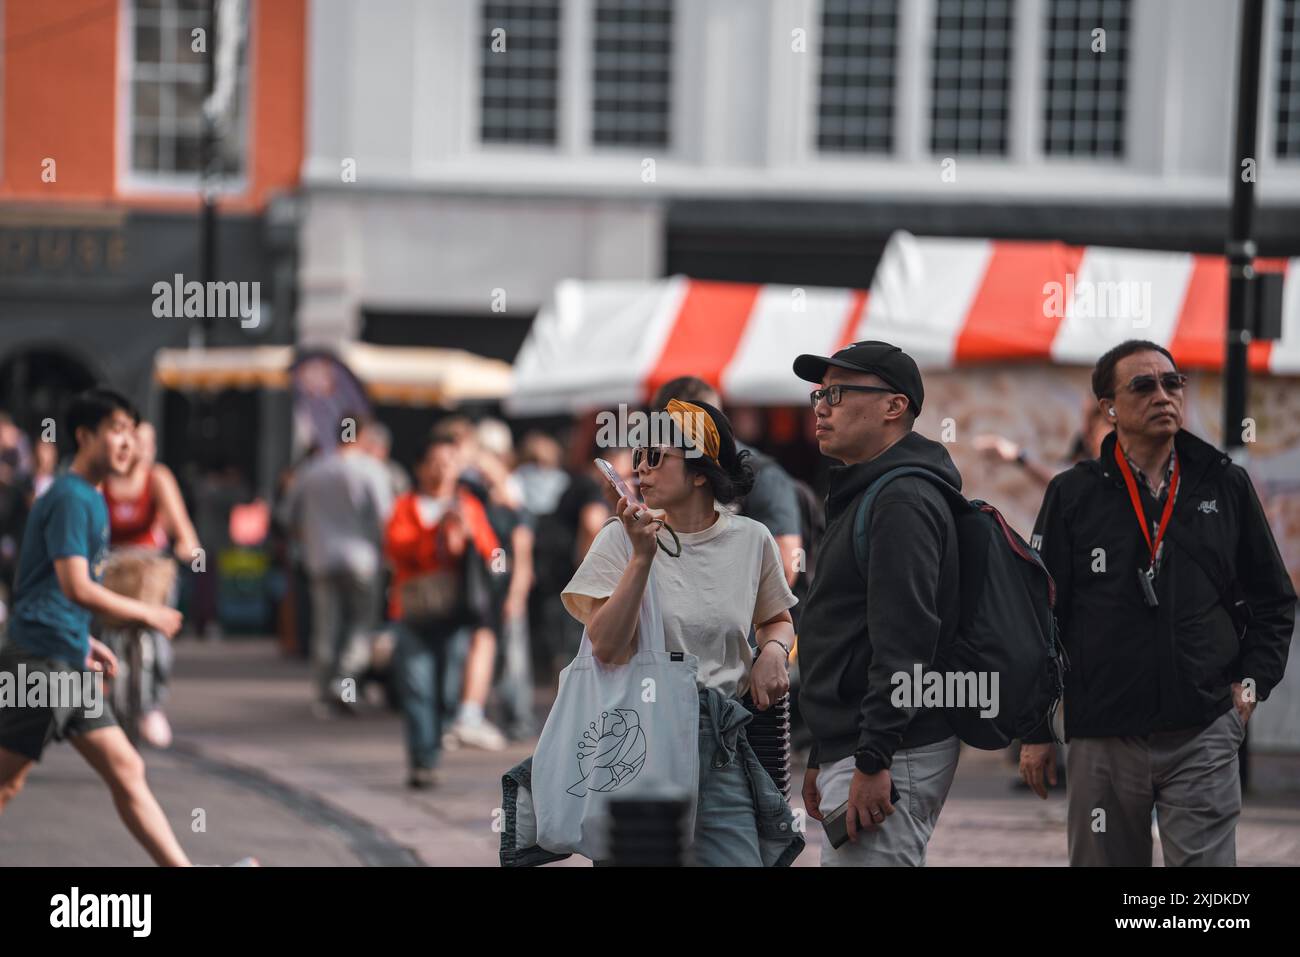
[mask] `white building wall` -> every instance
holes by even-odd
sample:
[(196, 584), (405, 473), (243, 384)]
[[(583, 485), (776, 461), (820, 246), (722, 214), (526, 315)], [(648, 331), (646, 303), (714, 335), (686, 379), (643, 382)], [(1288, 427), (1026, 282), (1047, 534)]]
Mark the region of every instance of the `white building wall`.
[[(935, 0), (905, 0), (900, 6), (895, 151), (889, 158), (819, 153), (816, 147), (820, 0), (679, 0), (675, 8), (672, 143), (666, 150), (594, 148), (590, 143), (590, 43), (593, 0), (563, 0), (558, 145), (521, 147), (479, 143), (480, 4), (474, 0), (312, 0), (309, 27), (309, 80), (300, 328), (305, 339), (355, 335), (361, 305), (429, 311), (485, 310), (492, 289), (507, 289), (511, 309), (534, 310), (559, 278), (651, 278), (662, 271), (664, 203), (673, 198), (807, 199), (1109, 203), (1224, 203), (1228, 201), (1238, 10), (1236, 0), (1140, 0), (1132, 5), (1125, 158), (1121, 161), (1047, 159), (1041, 151), (1041, 62), (1046, 0), (1018, 0), (1009, 155), (996, 158), (958, 157), (956, 181), (940, 179), (941, 157), (929, 153), (929, 57)], [(1300, 163), (1272, 161), (1272, 42), (1264, 71), (1258, 196), (1260, 203), (1300, 201)], [(1273, 40), (1277, 8), (1266, 11), (1266, 40)], [(340, 179), (344, 162), (355, 161), (356, 182)], [(806, 50), (793, 49), (794, 30), (806, 30)], [(654, 160), (654, 181), (646, 179), (646, 160)]]

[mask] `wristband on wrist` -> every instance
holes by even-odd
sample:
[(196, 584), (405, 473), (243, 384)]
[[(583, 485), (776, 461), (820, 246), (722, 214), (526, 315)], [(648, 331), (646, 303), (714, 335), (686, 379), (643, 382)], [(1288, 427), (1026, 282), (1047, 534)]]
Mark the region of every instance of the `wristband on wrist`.
[(782, 642), (778, 639), (771, 639), (760, 647), (760, 653), (770, 645), (774, 644), (780, 646), (783, 650), (785, 659), (788, 661), (790, 653), (790, 649)]

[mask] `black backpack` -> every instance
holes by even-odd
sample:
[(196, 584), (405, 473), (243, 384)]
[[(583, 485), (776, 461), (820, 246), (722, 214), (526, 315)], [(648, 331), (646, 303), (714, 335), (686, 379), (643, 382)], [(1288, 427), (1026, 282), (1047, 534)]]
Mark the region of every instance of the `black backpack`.
[(952, 729), (963, 742), (984, 750), (997, 750), (1047, 725), (1051, 730), (1051, 719), (1062, 695), (1064, 671), (1068, 666), (1059, 641), (1054, 614), (1055, 585), (1040, 557), (1008, 524), (994, 506), (979, 500), (969, 500), (935, 473), (921, 467), (901, 467), (879, 476), (863, 494), (856, 511), (853, 539), (856, 561), (865, 578), (869, 512), (876, 496), (889, 481), (908, 474), (923, 477), (942, 492), (953, 513), (958, 535), (960, 578), (960, 621), (953, 638), (938, 649), (931, 669), (943, 676), (993, 674), (998, 675), (997, 715), (983, 718), (978, 704), (959, 708), (945, 700), (944, 713)]

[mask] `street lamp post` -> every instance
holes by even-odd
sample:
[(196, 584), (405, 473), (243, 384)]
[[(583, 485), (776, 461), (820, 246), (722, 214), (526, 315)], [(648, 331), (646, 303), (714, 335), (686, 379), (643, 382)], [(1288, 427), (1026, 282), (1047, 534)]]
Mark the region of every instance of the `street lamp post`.
[[(205, 291), (214, 279), (216, 270), (216, 192), (218, 187), (220, 158), (216, 145), (217, 136), (214, 97), (216, 78), (215, 60), (218, 48), (216, 41), (216, 0), (208, 0), (206, 7), (206, 27), (205, 94), (201, 111), (201, 127), (199, 161), (201, 208), (198, 239), (199, 279)], [(205, 307), (197, 324), (190, 331), (190, 348), (206, 348), (211, 332), (211, 319)]]
[[(1235, 147), (1232, 159), (1233, 194), (1229, 234), (1226, 250), (1229, 273), (1228, 314), (1224, 371), (1224, 412), (1223, 433), (1225, 449), (1239, 463), (1246, 459), (1243, 419), (1246, 415), (1248, 378), (1247, 351), (1250, 340), (1256, 288), (1254, 263), (1256, 248), (1252, 235), (1254, 207), (1254, 187), (1257, 171), (1257, 124), (1264, 0), (1241, 0), (1241, 22), (1239, 35)], [(1238, 754), (1242, 792), (1248, 788), (1250, 767), (1248, 740), (1244, 740)]]
[(1258, 167), (1256, 152), (1258, 104), (1264, 0), (1242, 0), (1242, 13), (1239, 38), (1235, 146), (1232, 165), (1233, 193), (1229, 234), (1226, 250), (1229, 271), (1228, 316), (1224, 373), (1224, 410), (1223, 433), (1225, 447), (1236, 460), (1244, 458), (1243, 422), (1246, 412), (1248, 379), (1247, 348), (1251, 338), (1251, 319), (1255, 295), (1254, 268), (1256, 246), (1252, 237), (1255, 180)]

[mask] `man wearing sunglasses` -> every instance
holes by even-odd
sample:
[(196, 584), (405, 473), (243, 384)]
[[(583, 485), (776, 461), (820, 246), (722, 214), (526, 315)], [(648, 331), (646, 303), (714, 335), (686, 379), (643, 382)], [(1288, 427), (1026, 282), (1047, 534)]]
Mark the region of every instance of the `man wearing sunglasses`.
[[(1152, 860), (1151, 814), (1155, 807), (1165, 866), (1231, 866), (1236, 864), (1235, 829), (1241, 806), (1238, 754), (1248, 719), (1284, 674), (1297, 598), (1248, 475), (1221, 451), (1182, 429), (1186, 380), (1168, 351), (1151, 341), (1130, 340), (1105, 353), (1094, 368), (1092, 386), (1103, 415), (1114, 427), (1096, 460), (1082, 462), (1050, 482), (1032, 540), (1058, 585), (1056, 613), (1069, 660), (1064, 701), (1067, 760), (1068, 855), (1072, 866), (1151, 866)], [(1021, 777), (1045, 799), (1044, 776), (1055, 784), (1054, 751), (1044, 735), (1021, 748)]]
[(799, 629), (801, 679), (800, 709), (815, 740), (802, 792), (809, 815), (818, 821), (844, 804), (849, 841), (836, 848), (823, 844), (823, 866), (920, 866), (955, 773), (960, 745), (939, 709), (896, 705), (893, 675), (931, 669), (937, 646), (953, 638), (959, 621), (960, 599), (957, 533), (951, 509), (941, 493), (924, 477), (901, 476), (883, 487), (871, 508), (865, 579), (854, 554), (854, 520), (862, 494), (886, 471), (911, 466), (928, 469), (958, 489), (962, 479), (943, 445), (912, 431), (925, 396), (921, 376), (912, 358), (888, 342), (858, 342), (827, 357), (801, 355), (794, 362), (795, 375), (819, 385), (810, 395), (821, 453), (844, 464), (831, 469), (821, 554)]

